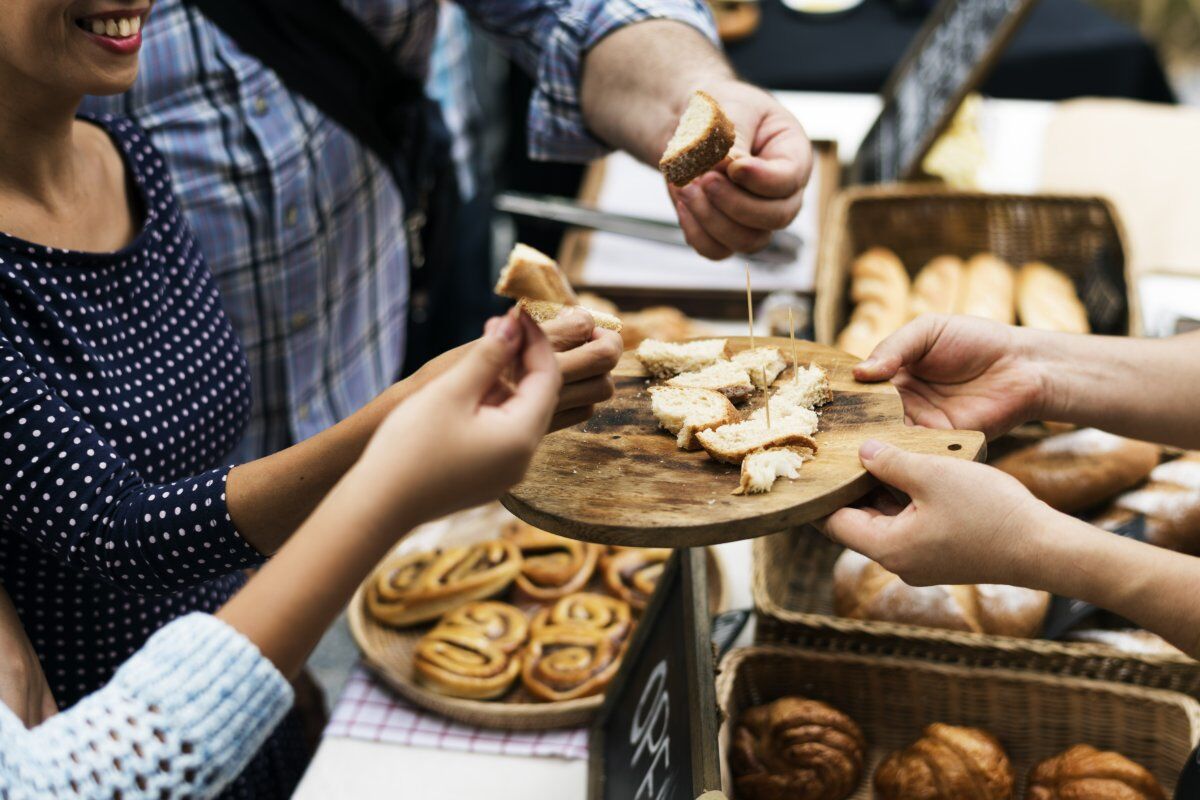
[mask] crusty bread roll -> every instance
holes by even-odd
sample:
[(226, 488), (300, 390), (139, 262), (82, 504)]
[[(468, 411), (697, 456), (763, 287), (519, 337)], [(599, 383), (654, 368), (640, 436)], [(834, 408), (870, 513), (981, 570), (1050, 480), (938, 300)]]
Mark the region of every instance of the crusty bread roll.
[(729, 764), (739, 800), (844, 800), (858, 787), (866, 761), (867, 743), (862, 731), (852, 719), (837, 709), (822, 702), (799, 697), (784, 697), (767, 704), (748, 708), (737, 721), (729, 751)]
[(1030, 638), (1039, 635), (1050, 601), (1048, 593), (1024, 588), (989, 584), (912, 587), (878, 564), (852, 550), (845, 550), (834, 566), (834, 605), (836, 614), (848, 618), (916, 625), (969, 632)]
[(1073, 514), (1091, 508), (1140, 482), (1148, 476), (1158, 463), (1161, 449), (1156, 445), (1123, 438), (1094, 429), (1084, 429), (1052, 437), (999, 458), (993, 465), (1017, 478), (1037, 497), (1061, 512)]
[(1077, 293), (1074, 284), (1066, 274), (1042, 262), (1031, 262), (1022, 266), (1017, 275), (1016, 300), (1018, 315), (1023, 326), (1051, 331), (1085, 334), (1090, 332), (1087, 311)]
[(622, 325), (620, 319), (607, 313), (589, 308), (582, 305), (568, 305), (547, 301), (530, 300), (522, 297), (517, 303), (530, 317), (533, 321), (539, 324), (555, 319), (567, 309), (578, 308), (592, 317), (595, 327), (602, 328), (618, 332), (622, 331)]
[(1015, 323), (1015, 272), (1010, 264), (989, 253), (982, 253), (971, 258), (966, 264), (955, 313), (988, 319), (1007, 324)]
[(1166, 800), (1166, 794), (1152, 773), (1137, 763), (1116, 752), (1098, 750), (1082, 743), (1037, 764), (1030, 774), (1025, 800)]
[(1011, 762), (998, 741), (991, 735), (979, 729), (934, 723), (926, 727), (922, 737), (902, 750), (890, 754), (876, 771), (874, 780), (876, 800), (1012, 800), (1015, 779)]
[(1109, 509), (1092, 522), (1100, 527), (1111, 530), (1129, 521), (1137, 514), (1144, 514), (1146, 539), (1152, 544), (1191, 555), (1200, 555), (1200, 451), (1191, 451), (1176, 460), (1161, 464), (1153, 469), (1146, 484), (1118, 497)]
[(717, 165), (725, 158), (735, 141), (734, 126), (714, 98), (702, 91), (697, 90), (691, 98), (659, 162), (660, 170), (670, 183), (682, 187)]
[(837, 348), (862, 358), (868, 357), (877, 344), (904, 324), (908, 316), (910, 279), (900, 259), (892, 251), (877, 246), (865, 252), (856, 259), (851, 268), (850, 298), (855, 304), (847, 325), (837, 339)]
[(961, 290), (965, 268), (961, 259), (953, 256), (940, 256), (933, 259), (921, 269), (913, 281), (911, 290), (909, 308), (909, 318), (915, 318), (925, 313), (942, 314), (951, 314), (955, 313)]
[(518, 243), (514, 247), (505, 266), (501, 272), (494, 290), (496, 294), (516, 300), (523, 298), (572, 305), (577, 304), (577, 298), (569, 282), (555, 260), (531, 247)]
[(654, 306), (639, 311), (622, 313), (623, 327), (622, 334), (626, 349), (634, 349), (645, 339), (654, 339), (671, 342), (707, 335), (708, 331), (705, 327), (693, 321), (677, 308), (669, 306)]

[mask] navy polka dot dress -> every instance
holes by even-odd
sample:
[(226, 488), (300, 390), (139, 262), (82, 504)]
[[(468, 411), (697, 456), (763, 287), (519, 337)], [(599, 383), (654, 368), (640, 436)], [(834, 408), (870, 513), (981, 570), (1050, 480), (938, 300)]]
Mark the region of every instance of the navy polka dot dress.
[[(161, 158), (133, 122), (100, 118), (123, 156), (143, 215), (142, 231), (128, 248), (113, 254), (82, 253), (43, 247), (0, 233), (0, 580), (13, 599), (60, 706), (68, 706), (106, 683), (119, 665), (165, 623), (188, 612), (217, 610), (244, 583), (243, 569), (263, 559), (239, 534), (226, 511), (224, 457), (238, 441), (248, 418), (250, 385), (244, 354), (222, 310), (212, 277), (176, 202)], [(289, 720), (225, 797), (288, 798), (303, 765), (293, 720)]]

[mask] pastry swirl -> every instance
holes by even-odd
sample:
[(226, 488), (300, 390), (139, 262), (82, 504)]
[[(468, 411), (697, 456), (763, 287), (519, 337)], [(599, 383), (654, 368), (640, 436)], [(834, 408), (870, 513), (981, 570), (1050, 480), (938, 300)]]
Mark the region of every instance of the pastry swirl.
[(580, 625), (600, 631), (615, 645), (621, 645), (632, 630), (632, 615), (630, 605), (621, 599), (593, 593), (576, 593), (563, 598), (550, 607), (540, 610), (534, 618), (530, 628), (533, 636), (548, 628), (561, 625)]
[(521, 670), (521, 659), (489, 637), (483, 629), (466, 626), (445, 626), (439, 625), (422, 637), (417, 646), (414, 661), (414, 670), (418, 682), (438, 693), (461, 698), (485, 700), (500, 697), (512, 686)]
[(504, 534), (504, 538), (520, 550), (522, 557), (522, 568), (515, 580), (517, 590), (528, 599), (538, 602), (550, 602), (583, 589), (593, 576), (602, 547), (558, 536), (516, 521)]
[(510, 604), (494, 601), (474, 601), (466, 604), (446, 614), (438, 624), (436, 628), (451, 630), (471, 630), (482, 634), (505, 653), (513, 653), (524, 645), (529, 635), (530, 627), (524, 612)]
[(646, 608), (672, 552), (669, 548), (614, 547), (602, 560), (602, 574), (605, 585), (614, 595), (630, 604), (632, 608), (640, 612)]
[(616, 673), (620, 662), (618, 649), (601, 630), (578, 624), (565, 624), (546, 626), (532, 637), (524, 656), (522, 668), (522, 681), (527, 690), (539, 699), (547, 701), (565, 701), (594, 695), (603, 691)]
[(398, 627), (408, 626), (435, 619), (459, 604), (492, 596), (504, 590), (520, 571), (521, 557), (515, 545), (503, 540), (493, 540), (469, 546), (449, 548), (443, 551), (424, 552), (395, 556), (385, 561), (377, 570), (365, 593), (366, 608), (380, 622)]

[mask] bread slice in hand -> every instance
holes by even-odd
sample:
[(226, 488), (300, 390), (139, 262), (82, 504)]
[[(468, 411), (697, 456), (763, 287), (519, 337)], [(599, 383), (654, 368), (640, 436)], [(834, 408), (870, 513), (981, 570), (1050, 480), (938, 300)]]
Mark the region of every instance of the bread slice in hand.
[(704, 91), (696, 91), (690, 100), (659, 162), (659, 168), (670, 183), (682, 187), (721, 162), (734, 144), (735, 136), (734, 126), (714, 99)]
[(739, 464), (750, 454), (758, 450), (790, 446), (808, 447), (816, 454), (818, 446), (812, 435), (816, 430), (811, 421), (798, 416), (773, 421), (769, 428), (765, 421), (753, 419), (720, 427), (715, 429), (698, 432), (696, 438), (711, 458), (725, 463)]
[(683, 373), (667, 381), (667, 386), (703, 388), (718, 391), (734, 403), (744, 403), (754, 391), (754, 385), (747, 370), (731, 361), (719, 361), (698, 371)]
[(697, 450), (701, 448), (694, 438), (696, 432), (722, 426), (736, 421), (740, 418), (738, 412), (724, 395), (711, 389), (664, 386), (657, 386), (650, 389), (652, 410), (662, 427), (676, 435), (678, 447), (685, 450)]
[(759, 390), (766, 390), (786, 368), (787, 364), (778, 348), (774, 347), (761, 347), (742, 351), (732, 357), (733, 362), (745, 368), (749, 374), (752, 382)]
[(518, 243), (514, 247), (505, 266), (502, 270), (494, 291), (498, 295), (515, 299), (525, 298), (571, 305), (577, 304), (577, 297), (565, 275), (553, 259), (531, 247)]
[(589, 314), (592, 318), (596, 327), (621, 332), (622, 324), (620, 319), (610, 314), (589, 308), (583, 305), (573, 306), (547, 301), (531, 300), (527, 298), (523, 298), (517, 303), (536, 323), (540, 324), (555, 319), (567, 309), (578, 309)]
[(768, 449), (751, 453), (742, 461), (740, 486), (732, 493), (736, 495), (766, 493), (771, 491), (777, 478), (787, 478), (793, 480), (799, 477), (799, 471), (804, 462), (813, 457), (813, 451), (806, 447), (794, 446)]
[(646, 339), (638, 347), (635, 354), (644, 366), (654, 377), (663, 379), (685, 372), (697, 371), (723, 360), (727, 360), (727, 342), (723, 339), (702, 340), (683, 343), (670, 343), (652, 339)]

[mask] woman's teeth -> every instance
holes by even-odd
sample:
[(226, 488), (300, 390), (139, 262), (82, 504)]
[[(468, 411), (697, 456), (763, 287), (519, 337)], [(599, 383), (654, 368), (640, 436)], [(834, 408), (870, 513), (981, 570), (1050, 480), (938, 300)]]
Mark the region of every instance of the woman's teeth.
[(126, 38), (136, 35), (140, 32), (142, 21), (140, 16), (127, 18), (102, 20), (96, 19), (83, 23), (93, 34), (115, 38)]

